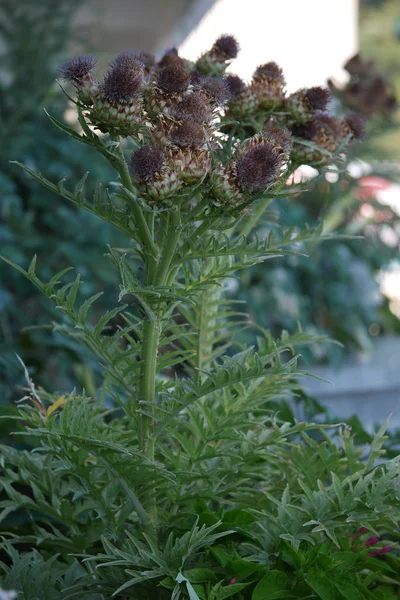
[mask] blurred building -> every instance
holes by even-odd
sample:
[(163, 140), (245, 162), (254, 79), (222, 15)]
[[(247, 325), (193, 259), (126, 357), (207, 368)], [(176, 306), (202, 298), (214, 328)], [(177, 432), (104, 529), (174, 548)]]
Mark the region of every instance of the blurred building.
[(246, 78), (250, 77), (256, 65), (271, 60), (278, 62), (283, 69), (290, 89), (324, 83), (328, 77), (343, 79), (342, 63), (358, 50), (358, 0), (300, 0), (213, 0), (115, 0), (111, 3), (106, 0), (89, 0), (78, 13), (77, 24), (96, 32), (90, 41), (101, 50), (104, 62), (111, 56), (128, 49), (154, 50), (159, 54), (167, 47), (178, 46), (182, 54), (193, 60), (212, 43), (221, 33), (230, 33), (237, 36), (242, 48), (239, 58), (232, 64), (231, 70)]

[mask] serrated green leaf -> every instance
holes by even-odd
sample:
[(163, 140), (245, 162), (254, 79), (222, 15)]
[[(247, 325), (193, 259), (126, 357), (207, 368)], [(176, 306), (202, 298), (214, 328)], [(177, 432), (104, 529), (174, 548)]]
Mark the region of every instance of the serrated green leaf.
[(289, 578), (283, 571), (273, 570), (269, 570), (266, 574), (256, 586), (252, 595), (252, 600), (272, 600), (290, 597), (291, 594), (289, 588)]
[(321, 571), (315, 568), (309, 568), (304, 576), (306, 582), (318, 595), (321, 600), (336, 600), (336, 595), (334, 582), (326, 575)]

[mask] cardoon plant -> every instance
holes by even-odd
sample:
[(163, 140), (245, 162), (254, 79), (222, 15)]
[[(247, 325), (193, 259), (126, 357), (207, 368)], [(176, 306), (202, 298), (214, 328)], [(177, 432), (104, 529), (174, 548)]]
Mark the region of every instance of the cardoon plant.
[(217, 600), (226, 598), (259, 600), (270, 598), (390, 598), (396, 593), (399, 564), (396, 547), (399, 506), (397, 460), (382, 462), (384, 429), (378, 432), (367, 450), (358, 448), (348, 427), (296, 421), (286, 399), (302, 395), (296, 378), (302, 376), (293, 347), (311, 341), (302, 332), (276, 340), (260, 327), (257, 348), (240, 348), (235, 342), (235, 332), (248, 324), (243, 308), (225, 300), (226, 282), (239, 270), (283, 254), (304, 251), (304, 242), (321, 239), (321, 230), (282, 230), (271, 222), (265, 240), (251, 234), (272, 198), (285, 192), (291, 173), (303, 162), (324, 168), (363, 132), (359, 116), (339, 120), (326, 112), (330, 95), (322, 88), (303, 89), (287, 96), (282, 70), (274, 63), (259, 65), (249, 85), (224, 71), (239, 50), (235, 38), (224, 35), (194, 64), (170, 50), (158, 62), (149, 54), (126, 52), (115, 58), (102, 82), (94, 75), (95, 59), (79, 56), (62, 67), (61, 77), (75, 86), (79, 128), (70, 128), (50, 116), (51, 121), (68, 135), (100, 152), (115, 170), (116, 178), (107, 189), (98, 184), (93, 200), (85, 192), (86, 173), (73, 190), (63, 181), (55, 184), (26, 166), (22, 167), (46, 187), (110, 223), (132, 241), (129, 247), (108, 247), (108, 256), (121, 276), (115, 305), (95, 321), (91, 316), (92, 305), (102, 303), (100, 294), (81, 300), (79, 274), (72, 281), (64, 270), (45, 282), (37, 278), (34, 259), (27, 270), (13, 265), (52, 300), (60, 312), (59, 330), (93, 351), (104, 371), (104, 383), (95, 398), (76, 390), (53, 394), (37, 388), (26, 370), (28, 389), (16, 429), (23, 437), (26, 449), (2, 448), (2, 527), (4, 534), (1, 583), (5, 589), (16, 589), (20, 598), (109, 598)]

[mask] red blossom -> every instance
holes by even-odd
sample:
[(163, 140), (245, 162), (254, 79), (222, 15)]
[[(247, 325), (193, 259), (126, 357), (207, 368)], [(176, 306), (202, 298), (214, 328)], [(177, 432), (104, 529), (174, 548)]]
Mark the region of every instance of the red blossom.
[(393, 549), (392, 548), (391, 546), (386, 546), (369, 553), (368, 552), (368, 556), (371, 557), (381, 555), (389, 552)]
[(354, 535), (350, 537), (350, 540), (353, 541), (355, 539), (359, 536), (367, 532), (368, 530), (367, 528), (363, 527), (359, 529)]
[(379, 541), (380, 538), (377, 536), (372, 536), (368, 538), (365, 543), (365, 546), (368, 547), (376, 545)]

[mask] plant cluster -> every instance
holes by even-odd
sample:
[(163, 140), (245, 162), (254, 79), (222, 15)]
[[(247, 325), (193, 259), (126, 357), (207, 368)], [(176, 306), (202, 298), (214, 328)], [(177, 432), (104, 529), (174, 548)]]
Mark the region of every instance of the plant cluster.
[(24, 449), (3, 446), (0, 502), (3, 539), (0, 582), (4, 588), (17, 590), (21, 600), (82, 597), (91, 600), (110, 598), (216, 600), (225, 599), (308, 598), (387, 599), (397, 595), (399, 491), (398, 459), (383, 461), (384, 427), (373, 437), (367, 449), (358, 448), (349, 427), (296, 421), (284, 400), (303, 395), (296, 380), (303, 375), (294, 348), (315, 341), (301, 331), (275, 339), (261, 328), (256, 348), (235, 347), (234, 334), (248, 322), (241, 306), (226, 300), (225, 282), (237, 272), (279, 255), (303, 253), (306, 242), (328, 239), (318, 229), (279, 228), (272, 222), (264, 238), (251, 233), (272, 198), (286, 193), (288, 177), (302, 160), (322, 168), (362, 133), (360, 117), (337, 118), (327, 113), (328, 91), (317, 87), (286, 95), (282, 71), (273, 62), (259, 66), (249, 84), (224, 71), (239, 49), (233, 36), (223, 36), (193, 64), (170, 49), (157, 63), (153, 56), (128, 52), (116, 57), (104, 79), (97, 81), (91, 56), (74, 59), (62, 67), (62, 77), (74, 85), (80, 132), (51, 117), (52, 123), (76, 140), (99, 151), (116, 171), (118, 181), (109, 186), (97, 185), (91, 198), (82, 178), (72, 191), (64, 179), (55, 184), (28, 166), (21, 166), (45, 187), (110, 223), (131, 242), (124, 247), (109, 245), (108, 257), (121, 278), (115, 306), (94, 320), (93, 307), (102, 303), (100, 293), (83, 299), (81, 276), (71, 279), (65, 269), (45, 281), (38, 275), (35, 258), (27, 269), (3, 258), (47, 296), (65, 318), (57, 330), (91, 351), (104, 371), (104, 383), (92, 396), (76, 390), (60, 395), (37, 388), (26, 370), (27, 390), (15, 426), (25, 443)]
[(391, 84), (378, 69), (374, 61), (363, 58), (359, 53), (353, 56), (345, 63), (344, 68), (349, 75), (349, 79), (343, 87), (339, 88), (332, 80), (328, 80), (328, 84), (332, 93), (339, 98), (344, 105), (363, 114), (367, 117), (377, 116), (385, 118), (391, 117), (398, 107), (396, 94)]

